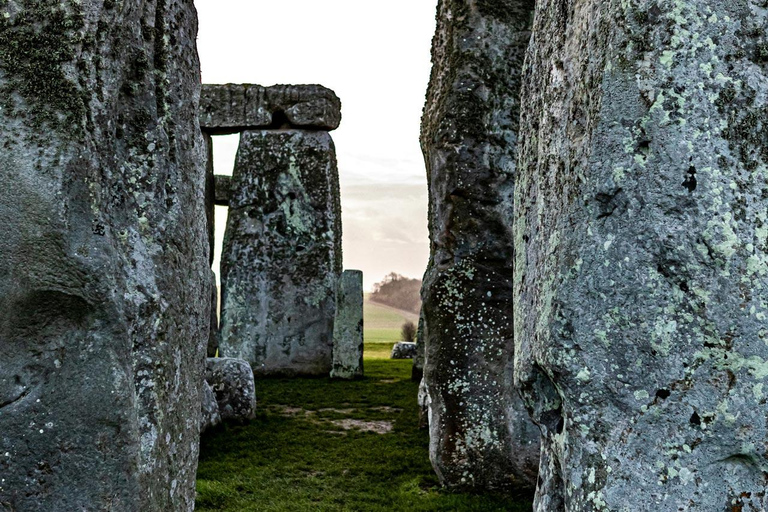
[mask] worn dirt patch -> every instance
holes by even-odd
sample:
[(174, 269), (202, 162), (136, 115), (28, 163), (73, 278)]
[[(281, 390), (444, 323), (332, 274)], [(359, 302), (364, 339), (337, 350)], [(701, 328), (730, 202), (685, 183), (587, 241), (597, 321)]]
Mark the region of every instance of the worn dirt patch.
[(371, 410), (384, 413), (391, 413), (396, 414), (402, 412), (402, 409), (397, 407), (385, 406), (381, 406), (377, 407), (373, 407), (369, 409)]
[(349, 419), (345, 419), (343, 420), (333, 420), (331, 423), (345, 430), (356, 430), (376, 433), (382, 435), (391, 433), (393, 429), (393, 424), (389, 421), (372, 421)]

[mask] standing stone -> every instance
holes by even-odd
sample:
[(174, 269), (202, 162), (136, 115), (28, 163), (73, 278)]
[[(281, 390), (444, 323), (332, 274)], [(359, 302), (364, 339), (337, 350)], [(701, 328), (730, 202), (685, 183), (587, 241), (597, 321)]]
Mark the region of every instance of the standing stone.
[(208, 245), (204, 199), (205, 151), (198, 126), (199, 66), (195, 46), (197, 21), (192, 1), (17, 0), (4, 2), (0, 16), (0, 222), (0, 435), (0, 511), (193, 511), (201, 410), (201, 387), (209, 309)]
[(535, 486), (539, 452), (539, 431), (531, 421), (513, 384), (512, 289), (512, 219), (518, 98), (523, 57), (529, 38), (528, 25), (533, 6), (532, 0), (497, 0), (489, 2), (471, 2), (467, 0), (441, 0), (438, 7), (438, 27), (433, 43), (433, 68), (422, 125), (422, 146), (427, 164), (430, 202), (429, 218), (431, 255), (422, 290), (426, 356), (424, 382), (431, 409), (430, 458), (441, 481), (447, 486), (480, 489), (514, 488), (531, 494)]
[(767, 37), (768, 15), (762, 2), (584, 0), (569, 10), (567, 1), (540, 2), (525, 72), (515, 213), (515, 302), (516, 378), (545, 435), (536, 511), (715, 511), (766, 510), (768, 358), (768, 143), (765, 124), (768, 107)]
[(333, 350), (333, 367), (331, 373), (332, 378), (350, 379), (363, 377), (363, 352), (364, 348), (363, 311), (363, 272), (358, 270), (345, 270), (339, 280), (336, 299), (336, 315), (334, 325)]
[(242, 134), (232, 181), (230, 204), (221, 265), (222, 299), (220, 353), (225, 356), (244, 359), (250, 363), (256, 376), (279, 375), (328, 375), (331, 369), (336, 286), (341, 270), (341, 229), (339, 185), (334, 146), (329, 134), (321, 131), (282, 130), (278, 131), (247, 131)]

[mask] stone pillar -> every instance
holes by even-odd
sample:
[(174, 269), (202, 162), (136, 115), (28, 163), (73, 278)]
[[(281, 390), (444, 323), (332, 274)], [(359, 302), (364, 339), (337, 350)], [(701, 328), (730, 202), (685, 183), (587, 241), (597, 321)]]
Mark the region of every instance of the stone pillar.
[(768, 433), (765, 384), (768, 373), (768, 174), (766, 38), (768, 15), (759, 3), (698, 0), (674, 2), (585, 0), (568, 9), (566, 1), (540, 2), (525, 72), (515, 214), (515, 302), (516, 378), (545, 435), (539, 488), (535, 508), (539, 511), (765, 510)]
[(204, 357), (209, 315), (208, 245), (204, 199), (204, 148), (197, 121), (199, 69), (195, 46), (197, 20), (192, 1), (125, 0), (121, 2), (40, 0), (4, 3), (0, 24), (0, 190), (0, 310), (0, 496), (0, 509), (26, 511), (118, 510), (123, 511), (191, 511), (194, 507)]
[(358, 270), (345, 270), (342, 274), (338, 284), (336, 299), (336, 313), (334, 325), (333, 350), (333, 367), (331, 373), (332, 378), (348, 379), (359, 378), (363, 376), (363, 352), (364, 348), (363, 325), (363, 272)]
[(331, 369), (336, 286), (341, 270), (341, 230), (339, 185), (333, 141), (327, 131), (283, 130), (251, 130), (242, 133), (233, 176), (221, 268), (222, 296), (220, 353), (224, 356), (244, 359), (252, 365), (255, 375), (328, 375)]
[(445, 485), (480, 490), (512, 487), (533, 494), (539, 457), (539, 431), (531, 422), (513, 383), (512, 292), (512, 215), (520, 78), (533, 1), (497, 0), (490, 2), (471, 2), (467, 0), (441, 0), (438, 7), (438, 27), (433, 43), (433, 68), (422, 125), (422, 144), (428, 169), (431, 256), (422, 291), (425, 347), (424, 390), (430, 397), (420, 401), (430, 407), (430, 456), (438, 476)]

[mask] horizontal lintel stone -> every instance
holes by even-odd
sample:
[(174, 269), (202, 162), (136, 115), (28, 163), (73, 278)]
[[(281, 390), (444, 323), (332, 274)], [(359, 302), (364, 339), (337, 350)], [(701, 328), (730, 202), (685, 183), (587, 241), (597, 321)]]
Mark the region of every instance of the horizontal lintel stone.
[(341, 120), (341, 101), (332, 90), (319, 85), (276, 85), (268, 87), (252, 84), (205, 84), (202, 88), (200, 103), (200, 124), (203, 131), (212, 135), (231, 134), (253, 129), (278, 128), (286, 127), (325, 130), (329, 131), (338, 128)]

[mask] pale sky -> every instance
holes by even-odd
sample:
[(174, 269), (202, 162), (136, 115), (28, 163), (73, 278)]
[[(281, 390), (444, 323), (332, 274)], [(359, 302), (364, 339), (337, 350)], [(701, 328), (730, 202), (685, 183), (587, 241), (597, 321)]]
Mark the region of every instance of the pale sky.
[[(344, 268), (363, 270), (366, 289), (392, 271), (421, 279), (428, 259), (427, 200), (425, 169), (419, 145), (419, 126), (430, 70), (430, 45), (435, 26), (436, 0), (391, 0), (383, 3), (354, 0), (194, 0), (199, 16), (198, 44), (204, 83), (306, 84), (319, 83), (334, 90), (342, 101), (342, 127), (331, 133), (336, 145), (341, 180)], [(237, 135), (214, 138), (214, 165), (216, 174), (231, 174), (238, 141)], [(225, 208), (216, 207), (217, 246), (219, 253), (225, 224)], [(218, 254), (213, 268), (218, 272)]]

